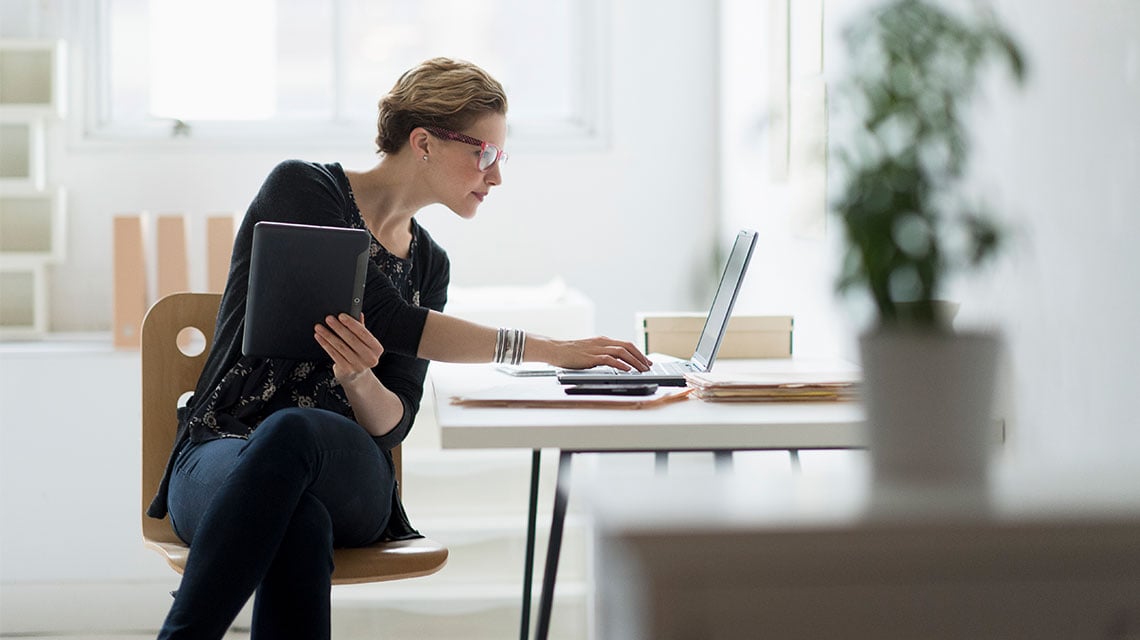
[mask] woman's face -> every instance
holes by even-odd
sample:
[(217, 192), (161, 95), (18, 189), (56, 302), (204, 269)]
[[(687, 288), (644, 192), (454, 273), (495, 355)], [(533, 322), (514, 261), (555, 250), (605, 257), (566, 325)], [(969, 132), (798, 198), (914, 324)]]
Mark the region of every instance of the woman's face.
[[(438, 171), (437, 194), (441, 203), (465, 219), (473, 218), (478, 207), (488, 195), (492, 186), (496, 186), (502, 183), (501, 166), (503, 162), (501, 158), (485, 170), (479, 169), (482, 148), (468, 141), (461, 141), (433, 135), (432, 165)], [(503, 114), (488, 114), (478, 119), (469, 127), (456, 133), (496, 146), (500, 150), (504, 148), (506, 132), (506, 120)]]

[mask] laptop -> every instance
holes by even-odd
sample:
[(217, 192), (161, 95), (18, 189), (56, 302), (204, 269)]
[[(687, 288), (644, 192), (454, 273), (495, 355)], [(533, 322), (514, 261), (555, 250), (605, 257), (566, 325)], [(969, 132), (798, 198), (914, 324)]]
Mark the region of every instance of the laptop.
[(663, 386), (685, 386), (685, 373), (708, 372), (714, 363), (727, 327), (729, 319), (757, 240), (757, 232), (742, 229), (736, 236), (723, 273), (693, 355), (688, 361), (656, 361), (650, 370), (643, 372), (633, 370), (626, 372), (610, 367), (596, 367), (589, 369), (559, 369), (557, 375), (559, 382), (566, 384), (627, 384), (631, 382), (656, 383)]
[(314, 337), (314, 324), (323, 323), (325, 317), (343, 312), (360, 318), (369, 255), (370, 235), (366, 230), (359, 229), (293, 224), (261, 221), (254, 226), (242, 348), (243, 355), (300, 360), (329, 361), (329, 357)]

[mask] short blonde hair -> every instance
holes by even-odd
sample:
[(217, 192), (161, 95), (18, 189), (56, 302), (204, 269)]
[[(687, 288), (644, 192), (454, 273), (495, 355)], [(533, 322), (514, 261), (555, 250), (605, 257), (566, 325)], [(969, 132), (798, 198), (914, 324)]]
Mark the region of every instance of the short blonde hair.
[(426, 61), (404, 73), (389, 92), (379, 101), (378, 132), (376, 142), (378, 154), (392, 154), (398, 152), (407, 142), (410, 132), (417, 127), (433, 126), (460, 131), (471, 125), (477, 118), (488, 113), (507, 114), (507, 98), (502, 85), (485, 71), (472, 63), (448, 58), (438, 57)]

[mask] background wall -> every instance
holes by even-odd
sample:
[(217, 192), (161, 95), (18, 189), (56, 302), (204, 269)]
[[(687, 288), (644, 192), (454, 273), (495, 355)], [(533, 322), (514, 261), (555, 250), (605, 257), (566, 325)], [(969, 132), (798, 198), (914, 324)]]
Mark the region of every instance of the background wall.
[[(705, 305), (712, 277), (707, 251), (717, 220), (716, 94), (716, 3), (677, 3), (666, 8), (648, 0), (633, 0), (607, 5), (610, 40), (602, 44), (612, 53), (607, 79), (609, 143), (596, 150), (547, 149), (507, 144), (513, 156), (504, 174), (504, 186), (493, 191), (475, 221), (461, 221), (443, 208), (423, 211), (420, 219), (449, 251), (453, 264), (453, 283), (460, 285), (539, 284), (560, 276), (597, 302), (599, 331), (631, 338), (635, 310), (688, 309)], [(111, 324), (111, 217), (124, 211), (183, 212), (190, 216), (190, 238), (201, 236), (206, 214), (230, 211), (242, 213), (268, 171), (280, 160), (293, 157), (340, 162), (351, 169), (373, 165), (372, 130), (362, 130), (358, 148), (330, 149), (315, 141), (284, 141), (259, 148), (211, 147), (188, 140), (171, 141), (156, 148), (126, 143), (90, 143), (82, 138), (86, 51), (75, 37), (91, 9), (73, 0), (13, 0), (4, 3), (0, 32), (4, 37), (67, 37), (71, 43), (71, 107), (66, 125), (49, 131), (47, 179), (68, 188), (68, 261), (52, 270), (51, 327), (57, 331), (106, 331)], [(652, 246), (671, 246), (676, 262), (664, 263), (648, 258)], [(191, 276), (204, 283), (204, 266), (194, 265)], [(622, 285), (614, 286), (613, 270), (620, 265)], [(391, 86), (376, 87), (377, 98)]]
[(1140, 3), (1131, 0), (1100, 0), (1080, 3), (1001, 0), (996, 7), (1028, 52), (1031, 74), (1025, 91), (1015, 91), (1005, 83), (996, 83), (975, 118), (977, 151), (974, 182), (999, 210), (1006, 212), (1021, 233), (1013, 254), (991, 283), (976, 283), (963, 298), (975, 303), (962, 311), (971, 319), (1001, 321), (1010, 339), (1010, 390), (1019, 428), (1014, 434), (1018, 451), (1045, 470), (1058, 466), (1085, 466), (1090, 459), (1105, 467), (1133, 467), (1140, 444), (1140, 416), (1134, 411), (1140, 353), (1140, 261), (1135, 250), (1140, 226)]

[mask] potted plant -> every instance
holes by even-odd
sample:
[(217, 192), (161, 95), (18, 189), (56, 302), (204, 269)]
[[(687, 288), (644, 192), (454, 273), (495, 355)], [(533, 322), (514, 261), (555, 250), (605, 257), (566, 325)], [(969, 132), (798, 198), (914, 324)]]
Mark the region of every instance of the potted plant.
[(889, 0), (857, 18), (844, 33), (850, 71), (840, 87), (840, 99), (855, 121), (853, 131), (834, 152), (840, 171), (840, 189), (833, 207), (843, 225), (845, 252), (837, 285), (840, 291), (864, 290), (874, 302), (877, 322), (860, 337), (872, 463), (876, 485), (984, 486), (988, 464), (995, 371), (1002, 338), (997, 331), (954, 331), (940, 298), (951, 275), (980, 268), (1001, 252), (1007, 234), (983, 205), (969, 203), (960, 191), (970, 149), (965, 122), (966, 108), (990, 62), (1005, 62), (1018, 84), (1025, 78), (1025, 66), (1019, 48), (990, 12), (954, 13), (933, 0)]

